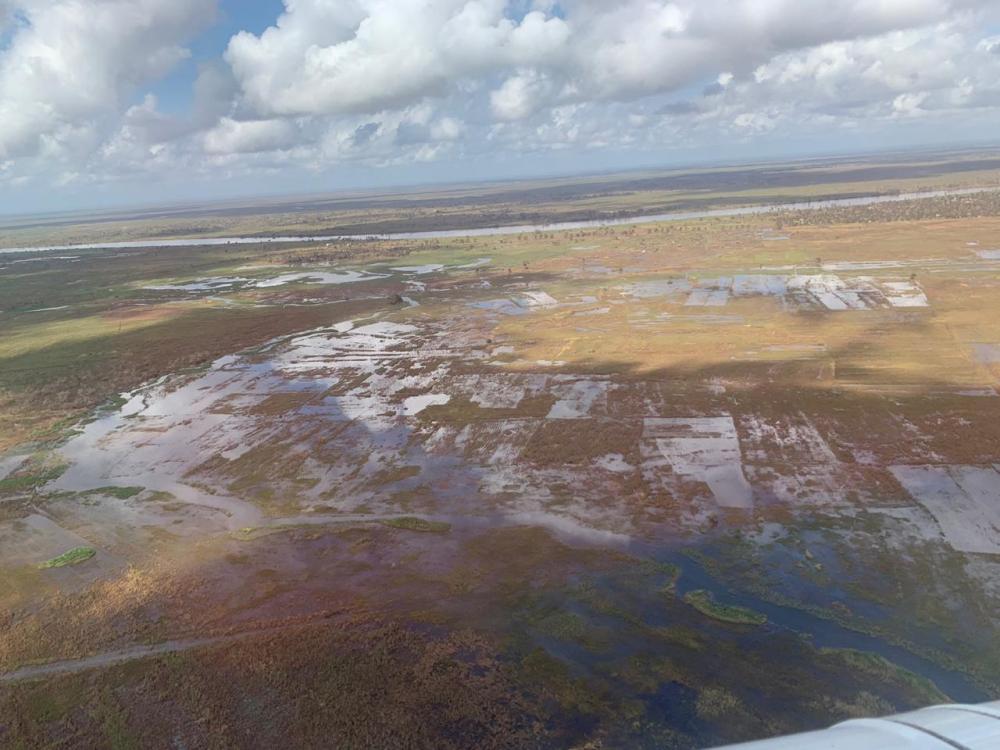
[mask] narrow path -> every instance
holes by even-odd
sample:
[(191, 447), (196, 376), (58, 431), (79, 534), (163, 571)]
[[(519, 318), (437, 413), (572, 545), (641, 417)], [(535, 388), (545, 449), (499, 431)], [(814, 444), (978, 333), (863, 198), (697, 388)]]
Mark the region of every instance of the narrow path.
[(49, 663), (26, 666), (7, 673), (0, 673), (0, 685), (10, 684), (54, 676), (79, 673), (93, 669), (103, 668), (152, 657), (191, 650), (207, 646), (236, 642), (258, 636), (284, 630), (302, 623), (295, 623), (225, 635), (167, 641), (156, 644), (131, 647), (80, 658), (55, 661)]

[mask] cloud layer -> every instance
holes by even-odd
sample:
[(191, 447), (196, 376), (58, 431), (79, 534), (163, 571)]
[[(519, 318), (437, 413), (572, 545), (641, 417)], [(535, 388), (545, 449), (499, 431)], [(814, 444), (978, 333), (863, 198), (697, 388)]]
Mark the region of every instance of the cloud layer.
[(983, 122), (982, 135), (995, 131), (1000, 107), (1000, 8), (991, 0), (495, 0), (284, 0), (284, 12), (263, 33), (236, 32), (214, 59), (200, 60), (200, 72), (181, 97), (189, 103), (182, 115), (164, 113), (152, 91), (191, 54), (187, 46), (217, 19), (215, 6), (204, 0), (0, 0), (0, 185), (15, 186), (29, 182), (99, 182), (182, 173), (207, 179), (214, 175), (265, 174), (280, 170), (334, 170), (341, 164), (383, 165), (563, 151), (683, 149), (718, 140), (872, 132), (924, 122), (929, 134), (973, 116)]

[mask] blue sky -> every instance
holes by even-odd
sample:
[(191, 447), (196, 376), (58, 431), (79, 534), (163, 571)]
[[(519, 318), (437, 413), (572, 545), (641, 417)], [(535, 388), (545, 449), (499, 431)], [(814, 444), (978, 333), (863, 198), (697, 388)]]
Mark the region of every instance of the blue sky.
[[(298, 0), (288, 9), (278, 0), (51, 0), (0, 0), (0, 211), (15, 212), (429, 183), (834, 154), (910, 147), (991, 143), (1000, 129), (1000, 9), (994, 0), (931, 0), (890, 4), (851, 0), (625, 0), (613, 3), (579, 0)], [(286, 22), (264, 39), (260, 35), (287, 10)]]
[[(216, 20), (189, 43), (190, 58), (179, 64), (173, 71), (160, 81), (153, 82), (148, 91), (157, 97), (164, 112), (179, 114), (189, 111), (192, 99), (193, 88), (200, 66), (217, 61), (224, 52), (230, 38), (241, 31), (259, 34), (274, 23), (283, 10), (283, 3), (279, 0), (220, 0)], [(148, 92), (137, 92), (133, 102), (139, 101)]]

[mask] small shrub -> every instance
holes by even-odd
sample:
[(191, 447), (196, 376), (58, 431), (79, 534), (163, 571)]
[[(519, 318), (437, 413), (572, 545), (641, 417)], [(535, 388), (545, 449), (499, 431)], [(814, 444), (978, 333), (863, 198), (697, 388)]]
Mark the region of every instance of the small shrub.
[(96, 555), (96, 549), (89, 547), (77, 547), (66, 552), (39, 565), (39, 569), (47, 569), (64, 567), (79, 564), (88, 560)]

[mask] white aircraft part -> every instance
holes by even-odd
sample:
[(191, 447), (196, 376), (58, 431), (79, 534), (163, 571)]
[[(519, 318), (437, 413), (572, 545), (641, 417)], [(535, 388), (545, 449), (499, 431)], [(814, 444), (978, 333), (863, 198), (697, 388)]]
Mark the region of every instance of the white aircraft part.
[(824, 730), (727, 746), (715, 750), (995, 750), (1000, 747), (1000, 701), (977, 705), (941, 705), (880, 719), (862, 719), (846, 721)]

